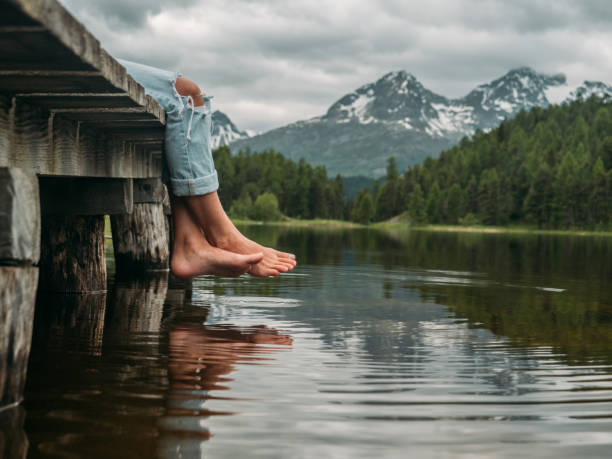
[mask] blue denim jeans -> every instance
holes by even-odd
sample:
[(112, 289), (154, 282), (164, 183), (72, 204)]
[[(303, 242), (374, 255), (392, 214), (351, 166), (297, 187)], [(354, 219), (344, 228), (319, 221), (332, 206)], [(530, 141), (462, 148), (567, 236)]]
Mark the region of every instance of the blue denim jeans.
[(171, 190), (174, 195), (181, 196), (206, 194), (217, 190), (219, 186), (217, 173), (215, 169), (210, 146), (210, 138), (212, 131), (211, 97), (204, 97), (204, 106), (194, 107), (192, 98), (179, 95), (175, 87), (176, 79), (181, 75), (177, 72), (163, 70), (137, 63), (122, 60), (118, 60), (135, 80), (144, 87), (146, 93), (155, 99), (166, 112), (166, 125), (164, 145), (164, 160)]

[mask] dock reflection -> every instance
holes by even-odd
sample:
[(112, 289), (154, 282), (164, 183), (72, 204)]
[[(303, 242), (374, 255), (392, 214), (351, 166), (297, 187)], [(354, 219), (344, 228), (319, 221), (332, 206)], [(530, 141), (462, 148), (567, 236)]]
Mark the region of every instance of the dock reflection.
[(19, 459), (26, 458), (29, 445), (28, 438), (24, 430), (25, 411), (20, 405), (0, 412), (0, 457), (4, 458)]
[(243, 327), (228, 324), (206, 325), (210, 305), (204, 301), (194, 304), (187, 286), (175, 283), (164, 271), (133, 279), (116, 279), (109, 292), (89, 295), (59, 294), (41, 295), (36, 311), (35, 330), (24, 405), (10, 417), (0, 417), (0, 452), (9, 457), (52, 455), (87, 457), (95, 450), (98, 457), (116, 457), (128, 452), (136, 457), (176, 456), (176, 451), (195, 451), (199, 458), (203, 444), (210, 436), (208, 421), (211, 416), (232, 414), (229, 403), (224, 411), (210, 409), (208, 399), (232, 400), (212, 394), (229, 389), (232, 374), (244, 363), (255, 364), (263, 360), (270, 361), (274, 353), (292, 344), (292, 337), (263, 325)]

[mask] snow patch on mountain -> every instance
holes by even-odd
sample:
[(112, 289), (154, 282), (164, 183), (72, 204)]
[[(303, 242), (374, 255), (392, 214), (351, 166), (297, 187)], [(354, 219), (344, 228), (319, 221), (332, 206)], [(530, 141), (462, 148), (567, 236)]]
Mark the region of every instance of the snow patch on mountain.
[(569, 86), (563, 74), (552, 75), (540, 74), (527, 67), (519, 67), (492, 81), (479, 85), (463, 97), (453, 99), (434, 93), (422, 85), (415, 76), (403, 70), (390, 72), (374, 82), (366, 84), (338, 99), (323, 115), (283, 126), (253, 137), (240, 137), (248, 134), (242, 131), (227, 133), (225, 137), (236, 136), (231, 148), (239, 149), (248, 147), (258, 152), (272, 147), (295, 160), (303, 158), (312, 163), (325, 165), (330, 174), (357, 175), (377, 176), (384, 173), (386, 161), (389, 156), (395, 156), (401, 170), (454, 145), (464, 137), (473, 135), (477, 130), (490, 131), (506, 119), (511, 119), (521, 111), (586, 98), (593, 94), (601, 96), (612, 93), (612, 87), (600, 82), (585, 82), (578, 86)]
[(211, 137), (211, 148), (214, 149), (224, 145), (228, 145), (234, 141), (251, 137), (256, 134), (252, 131), (241, 131), (236, 126), (229, 118), (229, 117), (222, 112), (216, 110), (212, 115), (213, 129)]
[(606, 97), (612, 97), (612, 86), (606, 84), (601, 82), (589, 81), (584, 81), (583, 84), (578, 87), (571, 92), (565, 102), (570, 102), (574, 100), (585, 100), (589, 98), (594, 95), (601, 98)]

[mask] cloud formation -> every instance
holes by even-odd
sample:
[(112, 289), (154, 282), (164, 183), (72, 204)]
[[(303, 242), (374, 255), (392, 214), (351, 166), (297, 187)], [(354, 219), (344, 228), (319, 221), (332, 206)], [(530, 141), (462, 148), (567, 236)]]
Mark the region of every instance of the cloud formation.
[(332, 2), (321, 0), (172, 0), (61, 0), (63, 4), (95, 34), (107, 50), (116, 56), (182, 72), (199, 83), (206, 92), (215, 95), (215, 104), (242, 129), (267, 130), (293, 121), (323, 114), (332, 103), (344, 94), (393, 70), (404, 69), (412, 73), (429, 89), (449, 97), (460, 97), (477, 85), (500, 76), (512, 68), (525, 65), (545, 73), (565, 73), (571, 86), (585, 79), (612, 82), (612, 2), (605, 0), (517, 0), (510, 2), (503, 0), (339, 0)]

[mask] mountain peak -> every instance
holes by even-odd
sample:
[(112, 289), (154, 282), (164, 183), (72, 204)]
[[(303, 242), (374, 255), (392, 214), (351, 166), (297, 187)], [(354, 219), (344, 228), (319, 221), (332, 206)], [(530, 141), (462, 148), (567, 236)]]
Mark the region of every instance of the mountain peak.
[(227, 145), (236, 140), (247, 138), (252, 136), (252, 134), (246, 131), (239, 130), (226, 114), (218, 110), (217, 110), (212, 113), (213, 129), (211, 140), (211, 147), (214, 149), (220, 147), (218, 146)]
[(587, 80), (581, 85), (572, 91), (570, 93), (565, 102), (570, 102), (574, 100), (585, 100), (594, 95), (601, 98), (608, 97), (612, 97), (612, 86), (611, 86), (599, 81), (591, 81)]
[(416, 81), (416, 77), (411, 73), (410, 73), (405, 70), (399, 70), (397, 71), (393, 71), (388, 73), (384, 75), (383, 76), (379, 81), (402, 80), (412, 80)]
[[(404, 69), (386, 73), (375, 81), (368, 83), (345, 95), (332, 104), (325, 115), (278, 128), (250, 139), (239, 140), (231, 147), (240, 149), (248, 146), (257, 151), (273, 148), (294, 159), (305, 158), (314, 164), (324, 164), (330, 174), (340, 173), (351, 175), (363, 174), (376, 177), (384, 174), (386, 161), (389, 156), (396, 156), (398, 168), (402, 169), (455, 144), (463, 137), (472, 135), (477, 129), (485, 131), (498, 126), (503, 120), (512, 118), (522, 110), (529, 110), (535, 106), (546, 107), (552, 103), (563, 101), (571, 90), (567, 85), (563, 74), (551, 75), (540, 73), (529, 67), (521, 66), (510, 70), (498, 78), (478, 86), (464, 97), (451, 99), (430, 91), (413, 75)], [(579, 86), (568, 100), (587, 98), (593, 94), (599, 95), (612, 94), (612, 87), (599, 82), (588, 81)]]
[(511, 79), (513, 78), (518, 79), (524, 83), (529, 80), (534, 80), (551, 86), (565, 84), (566, 82), (566, 76), (561, 73), (550, 75), (539, 73), (530, 67), (526, 66), (522, 66), (510, 70), (503, 76), (495, 81)]

